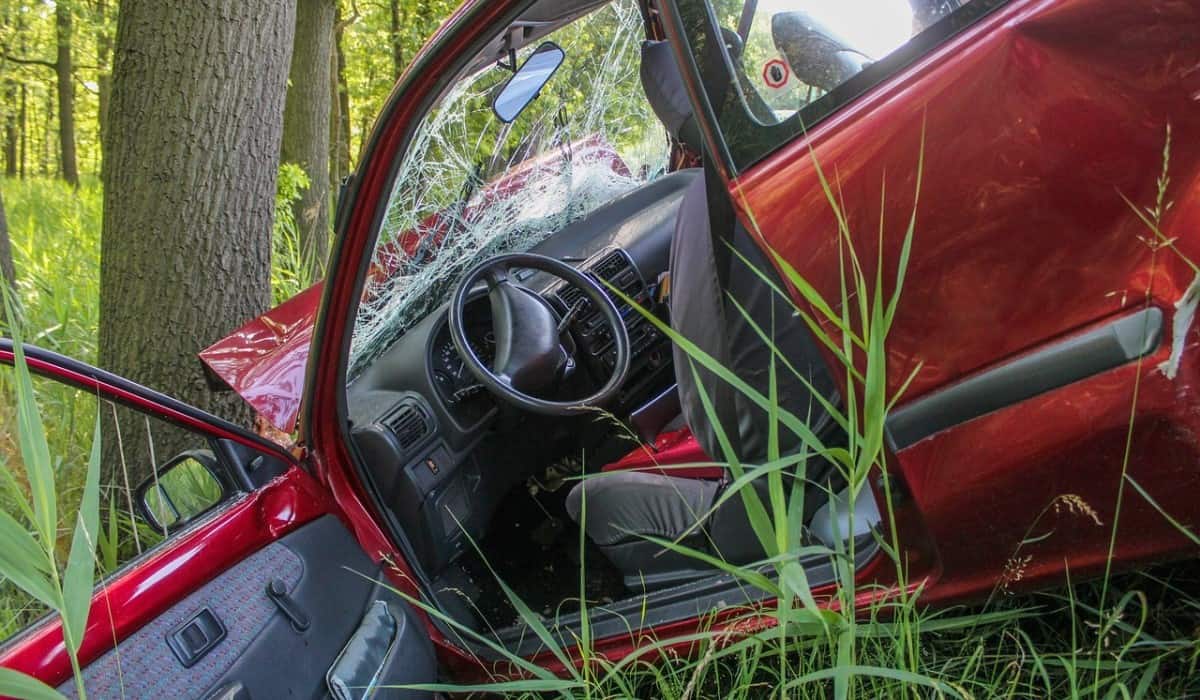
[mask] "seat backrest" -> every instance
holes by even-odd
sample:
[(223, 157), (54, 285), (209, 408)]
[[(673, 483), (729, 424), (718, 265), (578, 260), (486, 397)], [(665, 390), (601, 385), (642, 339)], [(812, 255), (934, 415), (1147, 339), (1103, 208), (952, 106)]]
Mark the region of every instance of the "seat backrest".
[[(670, 260), (671, 282), (670, 310), (672, 327), (764, 397), (770, 395), (770, 368), (773, 344), (779, 351), (775, 359), (776, 388), (780, 406), (804, 421), (819, 434), (830, 429), (831, 417), (806, 386), (805, 381), (835, 406), (840, 403), (839, 392), (814, 336), (789, 302), (776, 293), (762, 278), (771, 279), (777, 289), (785, 289), (775, 269), (746, 229), (731, 215), (732, 230), (714, 237), (708, 197), (726, 195), (721, 187), (706, 188), (705, 178), (715, 177), (708, 168), (686, 191), (677, 219)], [(683, 413), (704, 450), (718, 460), (724, 459), (713, 421), (704, 407), (703, 393), (715, 409), (715, 417), (742, 461), (761, 461), (766, 457), (769, 431), (769, 412), (714, 373), (693, 362), (678, 345), (673, 351)], [(799, 447), (798, 439), (786, 429), (780, 429), (780, 441), (785, 453)], [(721, 255), (717, 246), (733, 247)]]
[(647, 99), (655, 113), (674, 139), (696, 153), (701, 142), (698, 127), (678, 64), (668, 42), (648, 40), (643, 42), (640, 69), (640, 76)]

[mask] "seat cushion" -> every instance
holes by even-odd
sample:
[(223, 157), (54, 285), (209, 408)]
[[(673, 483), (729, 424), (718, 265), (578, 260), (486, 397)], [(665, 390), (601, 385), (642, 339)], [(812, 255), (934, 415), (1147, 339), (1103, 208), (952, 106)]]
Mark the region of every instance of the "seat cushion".
[(692, 527), (705, 516), (711, 508), (721, 487), (718, 481), (676, 478), (636, 471), (623, 471), (595, 475), (576, 484), (568, 494), (565, 505), (570, 517), (582, 526), (590, 539), (599, 546), (611, 563), (624, 573), (626, 586), (636, 589), (640, 583), (651, 589), (704, 574), (704, 566), (694, 558), (674, 552), (646, 539), (650, 537), (673, 540), (693, 529), (680, 543), (704, 551), (707, 535), (700, 527)]

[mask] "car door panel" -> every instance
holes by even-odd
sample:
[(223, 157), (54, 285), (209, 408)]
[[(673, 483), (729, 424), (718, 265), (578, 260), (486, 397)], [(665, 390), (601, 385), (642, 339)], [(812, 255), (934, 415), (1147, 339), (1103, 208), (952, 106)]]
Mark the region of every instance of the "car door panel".
[[(366, 557), (344, 527), (332, 516), (324, 516), (255, 552), (179, 602), (84, 669), (85, 687), (98, 697), (202, 697), (228, 687), (239, 687), (252, 698), (320, 695), (326, 685), (325, 674), (373, 603), (378, 600), (400, 618), (387, 660), (403, 659), (403, 664), (393, 663), (379, 676), (381, 684), (402, 684), (427, 680), (435, 676), (431, 643), (420, 626), (409, 618), (406, 605), (379, 584), (379, 566)], [(185, 667), (167, 641), (202, 610), (209, 610), (224, 627), (224, 637), (192, 665)], [(309, 621), (308, 628), (299, 632), (266, 593), (269, 585), (275, 580), (283, 581), (288, 597)], [(67, 681), (58, 690), (74, 698), (73, 682)]]
[[(755, 223), (766, 241), (827, 299), (840, 299), (838, 224), (823, 189), (817, 163), (843, 205), (869, 281), (881, 255), (885, 288), (891, 290), (918, 188), (917, 163), (924, 156), (912, 247), (901, 301), (888, 342), (888, 383), (894, 393), (916, 371), (895, 415), (897, 464), (927, 531), (902, 532), (927, 575), (957, 581), (953, 588), (930, 589), (930, 598), (986, 594), (999, 578), (1031, 584), (1066, 563), (1092, 571), (1104, 558), (1126, 472), (1189, 527), (1200, 515), (1178, 495), (1195, 486), (1200, 452), (1194, 350), (1199, 337), (1185, 309), (1196, 273), (1175, 249), (1163, 248), (1133, 208), (1154, 205), (1170, 124), (1170, 191), (1162, 228), (1184, 256), (1200, 261), (1200, 239), (1186, 235), (1200, 218), (1200, 196), (1191, 184), (1200, 173), (1200, 113), (1194, 108), (1200, 75), (1188, 68), (1200, 62), (1200, 10), (1188, 3), (1080, 0), (1037, 2), (1014, 0), (738, 175), (730, 189), (744, 221)], [(1119, 517), (1118, 564), (1187, 551), (1183, 537), (1145, 500), (1127, 490)], [(1159, 341), (1147, 336), (1108, 343), (1100, 356), (1045, 371), (1072, 340), (1106, 324), (1157, 312)], [(913, 433), (911, 419), (965, 389), (980, 390), (973, 400)], [(1020, 548), (1028, 534), (1055, 534)]]
[[(288, 452), (228, 423), (108, 373), (47, 351), (27, 346), (28, 366), (35, 372), (194, 431), (238, 467), (230, 477), (244, 490), (100, 583), (93, 595), (91, 611), (78, 655), (89, 694), (94, 697), (237, 697), (326, 696), (328, 689), (325, 674), (337, 659), (349, 660), (351, 684), (433, 682), (437, 677), (430, 638), (409, 607), (383, 586), (384, 573), (337, 516), (338, 506), (324, 489)], [(58, 616), (47, 616), (0, 647), (0, 666), (28, 673), (72, 696), (75, 691)], [(387, 621), (388, 654), (381, 656), (343, 651), (365, 617)], [(0, 364), (13, 362), (11, 342), (0, 339)], [(180, 652), (201, 647), (209, 637), (215, 643), (193, 659)], [(297, 610), (307, 625), (293, 625), (286, 612)], [(424, 697), (420, 693), (393, 692), (400, 697)], [(267, 586), (277, 581), (277, 588), (270, 597)]]

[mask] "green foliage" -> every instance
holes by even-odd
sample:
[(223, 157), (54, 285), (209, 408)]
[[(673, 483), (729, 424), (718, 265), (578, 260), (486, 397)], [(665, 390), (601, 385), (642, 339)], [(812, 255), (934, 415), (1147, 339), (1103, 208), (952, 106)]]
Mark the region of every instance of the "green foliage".
[(282, 303), (306, 288), (314, 277), (313, 271), (317, 263), (301, 244), (300, 232), (296, 224), (292, 205), (298, 201), (310, 184), (308, 176), (299, 164), (287, 163), (280, 166), (277, 181), (275, 208), (276, 213), (273, 230), (272, 272), (271, 279), (272, 297), (275, 304)]
[(96, 335), (99, 318), (99, 270), (103, 196), (99, 181), (86, 177), (78, 191), (55, 179), (1, 179), (18, 283), (18, 297), (24, 328), (28, 329), (28, 342), (89, 362), (96, 359)]
[[(60, 170), (58, 155), (57, 95), (54, 70), (45, 64), (56, 60), (55, 3), (30, 0), (0, 0), (0, 124), (10, 119), (19, 121), (24, 104), (24, 125), (25, 177), (56, 176)], [(106, 41), (110, 47), (115, 30), (116, 0), (59, 0), (69, 4), (72, 12), (73, 31), (71, 41), (74, 62), (76, 141), (80, 171), (99, 175), (101, 161), (100, 106), (101, 85), (107, 82), (111, 69), (111, 52), (104, 49)]]

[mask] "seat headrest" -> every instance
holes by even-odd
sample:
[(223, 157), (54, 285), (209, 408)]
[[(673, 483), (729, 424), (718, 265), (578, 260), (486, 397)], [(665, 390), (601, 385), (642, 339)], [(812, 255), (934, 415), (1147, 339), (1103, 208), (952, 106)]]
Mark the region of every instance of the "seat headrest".
[(693, 113), (681, 72), (668, 42), (647, 40), (642, 44), (640, 75), (643, 87), (651, 107), (673, 137), (680, 142), (692, 148), (699, 147), (698, 133)]

